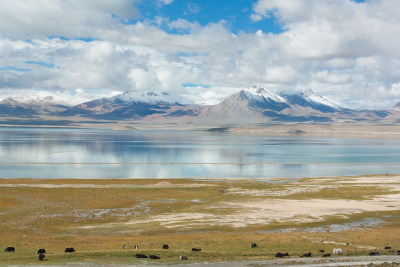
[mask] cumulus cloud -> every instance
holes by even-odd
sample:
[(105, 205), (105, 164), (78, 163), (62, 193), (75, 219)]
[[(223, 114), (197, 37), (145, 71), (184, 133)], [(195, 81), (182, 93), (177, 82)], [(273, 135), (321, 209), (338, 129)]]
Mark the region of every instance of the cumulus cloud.
[(103, 29), (113, 30), (114, 24), (110, 23), (115, 19), (127, 20), (135, 18), (139, 15), (137, 10), (134, 5), (137, 0), (117, 0), (113, 1), (103, 0), (89, 0), (85, 1), (75, 0), (36, 0), (33, 2), (29, 0), (21, 0), (17, 1), (9, 0), (2, 0), (0, 3), (0, 25), (2, 25), (0, 31), (8, 37), (26, 39), (52, 35), (57, 36), (63, 36), (72, 38), (79, 37), (91, 37), (96, 38), (100, 37), (98, 30)]
[(174, 0), (160, 0), (161, 3), (165, 5), (167, 5), (172, 4)]
[[(239, 90), (257, 84), (262, 84), (271, 90), (292, 92), (310, 88), (323, 95), (331, 96), (354, 107), (373, 108), (395, 104), (400, 81), (400, 51), (397, 47), (400, 40), (400, 10), (398, 1), (392, 0), (369, 1), (358, 3), (348, 0), (335, 1), (325, 0), (259, 0), (253, 5), (251, 18), (254, 22), (269, 19), (276, 19), (283, 31), (273, 34), (262, 28), (254, 33), (241, 31), (233, 34), (222, 21), (204, 25), (182, 18), (171, 20), (167, 17), (158, 16), (153, 18), (141, 17), (136, 6), (140, 0), (91, 0), (87, 1), (71, 0), (23, 0), (2, 0), (0, 4), (0, 98), (12, 92), (46, 92), (69, 99), (88, 100), (92, 94), (92, 99), (132, 89), (139, 90), (165, 91), (186, 96), (199, 103), (213, 103)], [(201, 5), (192, 5), (189, 12), (201, 12)], [(159, 0), (162, 5), (175, 4), (172, 0)], [(189, 83), (208, 86), (184, 87)], [(373, 94), (374, 101), (367, 100)]]
[(359, 106), (369, 106), (365, 99), (374, 94), (379, 99), (385, 99), (391, 92), (392, 85), (398, 82), (399, 56), (399, 50), (394, 47), (400, 32), (399, 2), (390, 0), (372, 1), (357, 3), (349, 0), (337, 1), (322, 0), (318, 1), (296, 0), (281, 1), (275, 0), (259, 0), (253, 7), (253, 20), (275, 17), (285, 31), (278, 36), (283, 41), (280, 50), (282, 58), (298, 67), (299, 73), (303, 78), (298, 79), (299, 82), (315, 87), (314, 89), (323, 93), (332, 93), (336, 91), (337, 96), (347, 90), (348, 101)]
[(351, 80), (351, 76), (346, 74), (332, 73), (330, 73), (326, 70), (322, 71), (320, 71), (313, 74), (313, 79), (319, 81), (323, 83), (334, 84), (346, 84), (350, 82)]

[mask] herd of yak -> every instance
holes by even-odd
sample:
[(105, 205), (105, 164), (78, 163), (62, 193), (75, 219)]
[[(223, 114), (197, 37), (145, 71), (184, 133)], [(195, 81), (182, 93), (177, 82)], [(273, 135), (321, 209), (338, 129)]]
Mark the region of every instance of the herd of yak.
[[(139, 258), (160, 259), (160, 257), (156, 255), (149, 255), (149, 256), (139, 253), (134, 255), (136, 256), (134, 257)], [(46, 250), (42, 248), (37, 251), (38, 259), (41, 261), (45, 259)], [(274, 256), (279, 258), (290, 257), (289, 253), (285, 252), (286, 253), (279, 252)], [(335, 255), (342, 255), (343, 252), (341, 248), (334, 248), (332, 252), (334, 256)], [(388, 251), (392, 254), (397, 253), (397, 255), (400, 255), (400, 250), (395, 251), (390, 247), (387, 246), (383, 248)], [(327, 253), (323, 250), (319, 250), (318, 253), (324, 253), (321, 257), (331, 257), (331, 253)], [(15, 247), (7, 247), (4, 252), (15, 252)], [(64, 253), (70, 253), (75, 252), (75, 248), (66, 248)], [(371, 251), (368, 255), (373, 256), (380, 255), (380, 252), (376, 251)], [(300, 256), (301, 257), (312, 257), (311, 251)], [(192, 248), (192, 252), (201, 252), (201, 248)], [(258, 247), (256, 243), (251, 243), (250, 248), (256, 248)], [(169, 249), (169, 244), (163, 244), (162, 249)], [(180, 256), (180, 260), (188, 260), (188, 256)], [(124, 249), (128, 246), (125, 244), (122, 249)], [(138, 249), (138, 245), (135, 245), (135, 249)]]
[[(39, 249), (36, 253), (38, 255), (38, 259), (41, 261), (43, 261), (45, 259), (45, 255), (46, 251), (44, 248)], [(5, 252), (15, 252), (15, 247), (7, 247), (5, 250)], [(75, 252), (75, 249), (73, 248), (66, 248), (65, 251), (66, 253), (70, 253)]]

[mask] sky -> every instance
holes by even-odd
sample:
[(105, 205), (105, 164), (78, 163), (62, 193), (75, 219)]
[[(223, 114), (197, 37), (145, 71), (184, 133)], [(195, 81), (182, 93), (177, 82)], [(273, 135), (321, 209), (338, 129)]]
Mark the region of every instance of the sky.
[(57, 100), (75, 104), (99, 98), (112, 96), (128, 90), (165, 92), (182, 96), (189, 102), (214, 104), (244, 88), (259, 85), (275, 92), (292, 93), (310, 89), (350, 108), (369, 109), (382, 109), (389, 108), (400, 101), (400, 1), (392, 0), (174, 0), (0, 0), (0, 100), (10, 96), (43, 97), (50, 95)]

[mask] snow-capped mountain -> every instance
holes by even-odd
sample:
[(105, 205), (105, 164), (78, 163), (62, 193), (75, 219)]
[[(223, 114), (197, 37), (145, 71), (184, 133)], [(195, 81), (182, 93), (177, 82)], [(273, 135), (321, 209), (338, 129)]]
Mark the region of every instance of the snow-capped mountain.
[(150, 91), (145, 92), (137, 91), (130, 90), (123, 93), (107, 99), (108, 101), (116, 103), (127, 104), (141, 103), (158, 104), (192, 104), (191, 100), (186, 99), (179, 95), (175, 94), (171, 94), (167, 92), (161, 92), (161, 93)]
[(328, 113), (339, 113), (345, 110), (339, 105), (325, 97), (323, 97), (310, 90), (296, 94), (279, 94), (262, 87), (255, 86), (253, 87), (244, 89), (237, 93), (229, 97), (225, 100), (217, 105), (210, 107), (202, 112), (202, 117), (217, 118), (225, 119), (228, 118), (239, 118), (243, 121), (246, 117), (251, 120), (280, 121), (305, 122), (311, 121), (324, 122), (328, 122), (332, 121), (332, 115)]
[(51, 97), (22, 97), (8, 98), (0, 101), (0, 117), (39, 117), (45, 115), (41, 121), (47, 120), (52, 116), (57, 116), (56, 120), (63, 116), (65, 121), (74, 121), (87, 118), (114, 121), (124, 120), (137, 121), (156, 120), (160, 123), (169, 121), (178, 124), (183, 122), (190, 123), (197, 123), (207, 125), (237, 125), (293, 122), (320, 123), (376, 122), (395, 123), (400, 122), (400, 103), (390, 109), (381, 111), (377, 110), (354, 110), (345, 108), (326, 97), (322, 96), (311, 90), (293, 94), (283, 93), (278, 93), (261, 86), (254, 86), (249, 88), (245, 88), (231, 95), (221, 102), (215, 105), (204, 105), (190, 104), (187, 96), (149, 91), (145, 92), (127, 91), (116, 96), (98, 99), (70, 107), (57, 101)]
[(253, 99), (260, 102), (267, 101), (282, 102), (286, 102), (286, 100), (279, 95), (263, 87), (259, 86), (252, 86), (254, 87), (247, 88), (242, 90), (245, 95), (250, 99)]
[(295, 105), (303, 107), (309, 107), (317, 110), (323, 112), (334, 112), (343, 109), (340, 105), (331, 100), (326, 97), (321, 96), (312, 90), (310, 89), (299, 93), (290, 95), (288, 94), (283, 95), (283, 96), (290, 105)]
[(34, 104), (49, 103), (53, 103), (53, 104), (57, 103), (61, 104), (63, 102), (61, 101), (57, 101), (53, 96), (47, 95), (49, 96), (30, 95), (26, 95), (24, 96), (18, 96), (8, 97), (2, 100), (1, 102), (16, 103)]
[(228, 119), (232, 121), (236, 119), (245, 121), (248, 120), (257, 120), (260, 118), (264, 117), (262, 113), (267, 110), (275, 112), (279, 112), (289, 107), (286, 100), (279, 95), (265, 88), (258, 86), (253, 86), (253, 87), (244, 89), (235, 94), (233, 94), (217, 105), (211, 106), (203, 110), (201, 116), (202, 118), (219, 119)]
[(273, 92), (262, 87), (254, 86), (250, 88), (244, 89), (240, 92), (241, 97), (249, 102), (250, 107), (268, 109), (281, 111), (289, 106), (286, 100), (281, 96)]
[(15, 115), (25, 116), (29, 116), (41, 114), (54, 114), (58, 112), (63, 111), (70, 107), (67, 103), (59, 100), (55, 100), (53, 96), (45, 96), (29, 95), (27, 96), (22, 96), (10, 97), (3, 99), (0, 103), (0, 114)]
[(123, 119), (127, 119), (140, 120), (146, 117), (157, 116), (195, 116), (200, 112), (199, 108), (194, 105), (186, 104), (187, 105), (181, 103), (190, 102), (178, 95), (174, 95), (166, 93), (129, 91), (123, 93), (112, 97), (99, 99), (80, 104), (64, 112), (62, 115), (81, 115), (94, 118), (103, 119), (110, 119), (114, 120)]

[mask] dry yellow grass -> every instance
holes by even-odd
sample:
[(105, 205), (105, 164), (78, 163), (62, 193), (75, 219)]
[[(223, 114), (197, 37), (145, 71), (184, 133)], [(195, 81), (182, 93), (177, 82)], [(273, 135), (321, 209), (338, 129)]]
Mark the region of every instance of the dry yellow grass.
[[(281, 183), (279, 178), (270, 183), (263, 180), (203, 180), (199, 179), (153, 180), (86, 180), (0, 179), (0, 247), (15, 246), (16, 253), (0, 253), (0, 262), (7, 264), (26, 264), (37, 263), (36, 250), (43, 247), (48, 251), (46, 264), (59, 264), (73, 262), (131, 264), (151, 261), (135, 259), (133, 245), (138, 244), (140, 253), (157, 255), (161, 257), (160, 263), (171, 263), (179, 261), (179, 255), (188, 255), (190, 262), (271, 259), (277, 251), (288, 252), (295, 257), (311, 250), (315, 256), (320, 248), (329, 251), (336, 247), (341, 246), (347, 255), (365, 254), (372, 249), (383, 250), (384, 245), (400, 249), (400, 176), (375, 176), (302, 179), (296, 182)], [(333, 224), (344, 225), (353, 222), (364, 222), (365, 218), (378, 222), (366, 228), (359, 224), (358, 229), (350, 228), (344, 231), (332, 232), (328, 226)], [(64, 253), (65, 247), (73, 247), (78, 251), (71, 255)], [(315, 202), (333, 205), (334, 209), (315, 206)], [(319, 208), (298, 211), (295, 207), (308, 207), (309, 204)], [(192, 247), (202, 247), (202, 253), (191, 252)], [(252, 242), (258, 243), (259, 249), (249, 249)], [(170, 250), (161, 250), (163, 243), (169, 243)], [(128, 249), (122, 249), (123, 244), (128, 244)], [(286, 229), (293, 229), (288, 232), (279, 232)], [(320, 232), (309, 231), (318, 228)], [(279, 208), (272, 210), (274, 204)]]

